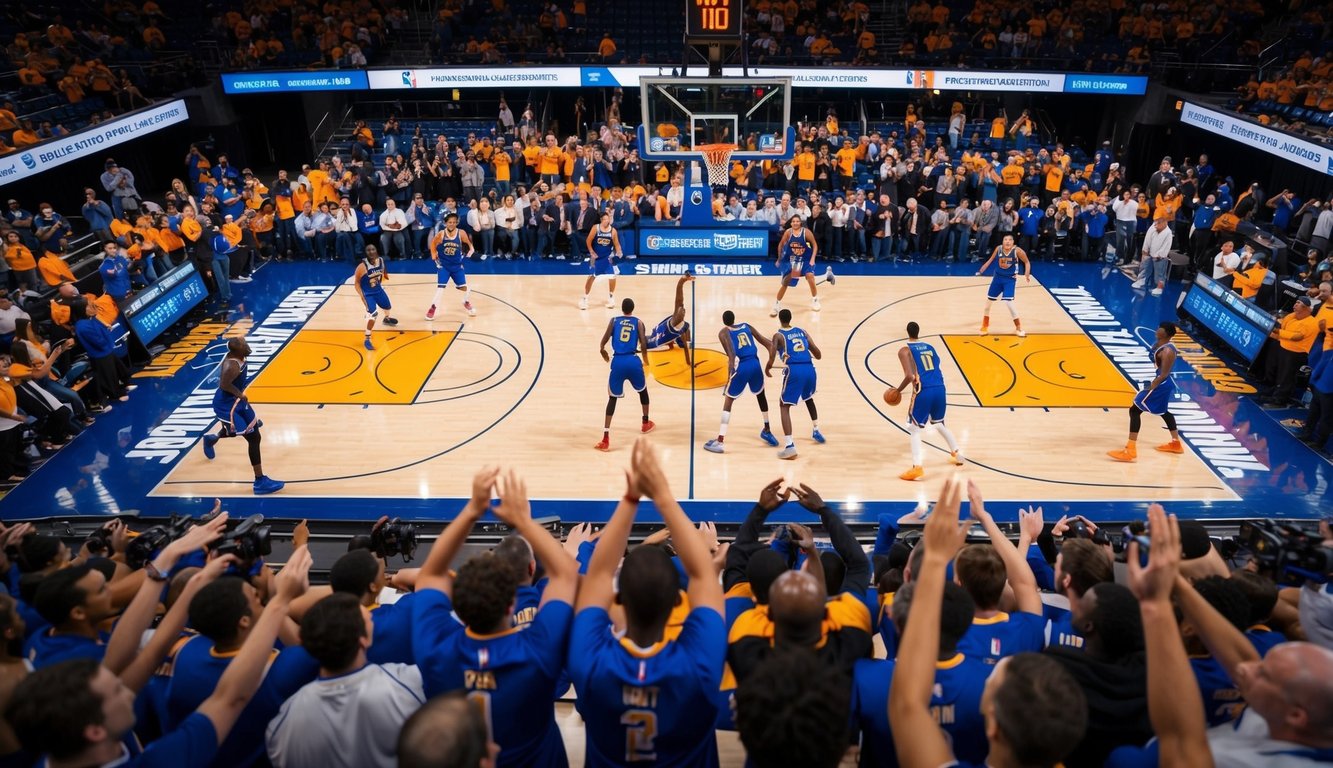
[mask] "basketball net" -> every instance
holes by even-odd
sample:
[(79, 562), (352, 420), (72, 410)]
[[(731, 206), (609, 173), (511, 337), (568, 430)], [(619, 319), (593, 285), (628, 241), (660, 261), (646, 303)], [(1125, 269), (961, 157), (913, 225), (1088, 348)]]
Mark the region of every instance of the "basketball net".
[(727, 186), (729, 181), (729, 160), (733, 151), (737, 149), (737, 145), (725, 143), (698, 145), (695, 149), (703, 156), (710, 186)]

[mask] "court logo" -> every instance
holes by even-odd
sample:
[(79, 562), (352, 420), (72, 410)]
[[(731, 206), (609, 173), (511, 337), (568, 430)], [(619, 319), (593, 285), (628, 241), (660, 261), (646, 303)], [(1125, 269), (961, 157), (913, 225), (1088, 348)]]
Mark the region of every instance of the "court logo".
[(29, 170), (36, 169), (37, 164), (35, 159), (31, 153), (25, 153), (20, 156), (20, 159)]

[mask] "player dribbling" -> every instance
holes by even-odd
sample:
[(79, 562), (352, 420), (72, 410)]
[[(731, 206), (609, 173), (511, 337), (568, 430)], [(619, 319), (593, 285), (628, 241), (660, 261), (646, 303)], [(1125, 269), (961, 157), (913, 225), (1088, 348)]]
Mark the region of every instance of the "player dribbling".
[(944, 437), (951, 453), (951, 463), (962, 466), (963, 462), (956, 440), (944, 423), (946, 407), (946, 391), (937, 353), (932, 345), (919, 341), (919, 325), (910, 321), (906, 327), (909, 341), (899, 351), (899, 358), (904, 370), (904, 379), (896, 389), (901, 394), (910, 383), (913, 387), (913, 395), (909, 410), (909, 423), (907, 428), (910, 436), (913, 466), (900, 475), (901, 479), (911, 481), (923, 478), (923, 433), (932, 426)]

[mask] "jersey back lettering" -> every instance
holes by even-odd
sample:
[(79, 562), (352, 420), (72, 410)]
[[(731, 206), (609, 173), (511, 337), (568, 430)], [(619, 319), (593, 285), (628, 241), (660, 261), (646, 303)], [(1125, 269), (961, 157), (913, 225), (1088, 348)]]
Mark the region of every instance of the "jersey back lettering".
[(939, 366), (939, 358), (938, 354), (933, 346), (924, 342), (915, 341), (907, 343), (907, 346), (912, 355), (921, 387), (944, 387), (944, 382)]

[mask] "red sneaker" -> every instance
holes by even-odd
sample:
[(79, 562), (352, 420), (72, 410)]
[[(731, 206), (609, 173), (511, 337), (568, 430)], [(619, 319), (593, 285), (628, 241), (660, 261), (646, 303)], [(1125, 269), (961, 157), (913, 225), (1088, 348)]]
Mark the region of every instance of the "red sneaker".
[(644, 434), (651, 432), (655, 427), (655, 422), (649, 420), (642, 423), (641, 432)]
[(436, 311), (436, 307), (433, 303), (427, 311), (425, 315), (425, 320), (433, 320)]
[(609, 438), (603, 437), (601, 441), (593, 447), (597, 450), (605, 452), (609, 451)]

